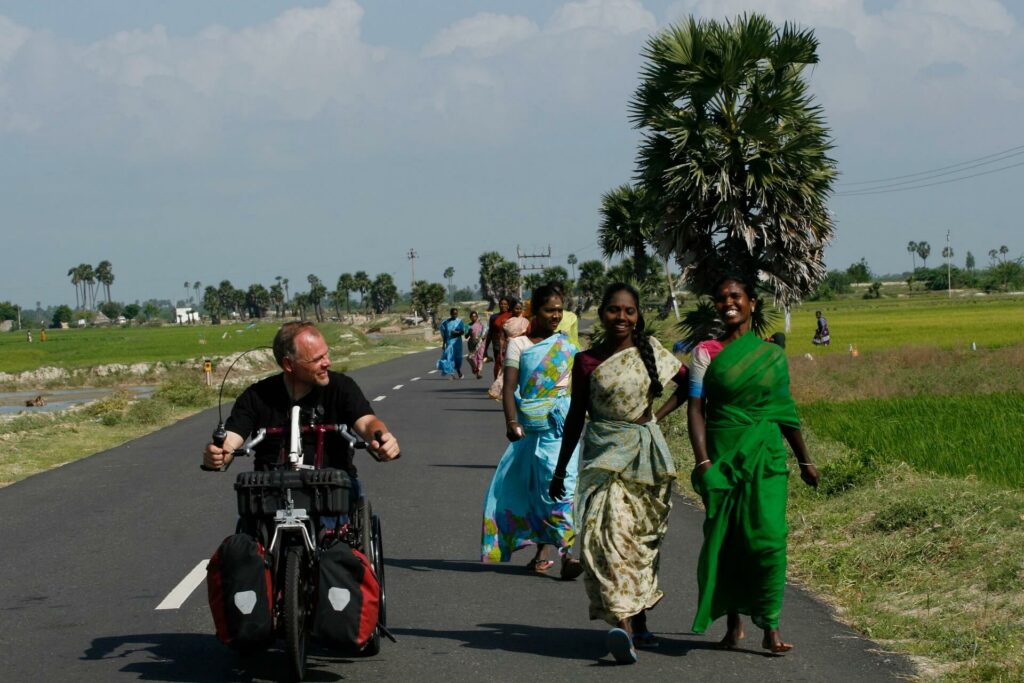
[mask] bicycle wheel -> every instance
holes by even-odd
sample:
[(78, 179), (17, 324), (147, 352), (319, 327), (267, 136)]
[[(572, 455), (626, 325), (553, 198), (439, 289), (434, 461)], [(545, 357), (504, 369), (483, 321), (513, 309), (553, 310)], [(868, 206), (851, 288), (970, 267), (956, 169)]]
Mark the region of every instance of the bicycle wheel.
[[(379, 583), (382, 577), (378, 571), (378, 561), (376, 553), (376, 547), (373, 541), (373, 521), (372, 506), (369, 500), (363, 499), (360, 511), (360, 521), (361, 549), (373, 569)], [(368, 656), (373, 656), (379, 653), (381, 644), (381, 632), (379, 626), (381, 619), (378, 615), (378, 625), (374, 629), (372, 636), (364, 647), (362, 653)], [(381, 593), (383, 598), (383, 589)]]
[(283, 614), (286, 646), (291, 672), (299, 682), (304, 678), (306, 666), (307, 624), (307, 582), (302, 549), (295, 547), (287, 549), (285, 563), (285, 580)]
[(379, 623), (384, 626), (387, 627), (386, 610), (386, 600), (385, 577), (384, 557), (382, 538), (382, 529), (379, 515), (372, 515), (371, 545), (374, 552), (373, 565), (380, 587), (380, 606)]

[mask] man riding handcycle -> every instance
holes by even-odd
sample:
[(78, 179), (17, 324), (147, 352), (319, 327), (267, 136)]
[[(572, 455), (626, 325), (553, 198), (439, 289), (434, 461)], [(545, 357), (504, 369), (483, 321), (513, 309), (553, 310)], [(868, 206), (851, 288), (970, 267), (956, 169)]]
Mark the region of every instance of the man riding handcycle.
[(237, 452), (255, 456), (254, 471), (240, 474), (235, 484), (240, 514), (237, 533), (225, 540), (207, 567), (210, 603), (220, 640), (244, 651), (268, 646), (276, 636), (284, 638), (293, 672), (301, 680), (305, 670), (306, 636), (311, 632), (328, 643), (374, 655), (379, 649), (381, 632), (387, 635), (384, 616), (383, 565), (379, 522), (362, 494), (352, 456), (356, 448), (365, 448), (379, 461), (400, 457), (399, 444), (351, 378), (331, 371), (327, 342), (311, 322), (294, 322), (283, 325), (273, 340), (273, 353), (282, 372), (249, 386), (236, 400), (230, 416), (204, 450), (202, 469), (224, 471)]

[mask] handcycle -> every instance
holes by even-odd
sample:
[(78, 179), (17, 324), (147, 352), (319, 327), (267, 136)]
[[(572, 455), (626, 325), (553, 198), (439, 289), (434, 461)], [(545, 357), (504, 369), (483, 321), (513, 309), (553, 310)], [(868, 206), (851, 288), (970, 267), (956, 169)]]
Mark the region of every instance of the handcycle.
[[(373, 513), (370, 501), (354, 490), (353, 479), (343, 470), (322, 468), (325, 435), (333, 431), (340, 436), (351, 457), (357, 449), (365, 449), (376, 459), (376, 455), (343, 424), (319, 424), (313, 418), (303, 421), (299, 406), (294, 406), (288, 427), (261, 428), (233, 452), (237, 456), (254, 455), (256, 446), (269, 436), (288, 437), (289, 448), (278, 469), (239, 473), (235, 483), (239, 515), (236, 531), (253, 537), (265, 547), (270, 569), (273, 598), (271, 608), (274, 635), (284, 640), (291, 674), (299, 681), (305, 676), (307, 646), (316, 611), (320, 557), (336, 543), (341, 542), (364, 554), (379, 586), (379, 611), (372, 632), (359, 652), (370, 657), (380, 652), (382, 635), (395, 640), (387, 629), (384, 561), (380, 518)], [(302, 434), (316, 434), (317, 451), (314, 465), (303, 465)], [(223, 431), (219, 426), (213, 441), (223, 443)]]

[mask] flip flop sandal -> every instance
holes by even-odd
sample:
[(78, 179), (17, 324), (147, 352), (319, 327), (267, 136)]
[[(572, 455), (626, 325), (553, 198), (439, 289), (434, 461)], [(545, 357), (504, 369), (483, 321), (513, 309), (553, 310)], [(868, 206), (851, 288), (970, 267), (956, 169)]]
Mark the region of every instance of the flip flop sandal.
[(555, 564), (553, 560), (543, 560), (534, 558), (526, 565), (526, 569), (533, 572), (541, 574), (546, 574), (548, 570), (552, 568)]
[(609, 651), (617, 663), (622, 664), (632, 664), (638, 662), (638, 655), (629, 634), (624, 629), (618, 628), (613, 628), (607, 632), (606, 639), (606, 644)]

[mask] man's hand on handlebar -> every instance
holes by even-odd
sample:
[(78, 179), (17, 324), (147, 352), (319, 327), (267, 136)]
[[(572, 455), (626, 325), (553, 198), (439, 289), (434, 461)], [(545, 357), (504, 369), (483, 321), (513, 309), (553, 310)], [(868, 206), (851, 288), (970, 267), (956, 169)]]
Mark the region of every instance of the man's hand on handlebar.
[(228, 431), (226, 434), (223, 445), (219, 446), (212, 442), (208, 443), (203, 452), (203, 468), (211, 470), (219, 470), (223, 469), (229, 465), (232, 459), (232, 452), (242, 445), (244, 441), (243, 437), (233, 432)]
[(368, 447), (375, 455), (378, 460), (387, 461), (395, 459), (400, 456), (400, 448), (397, 439), (390, 432), (384, 431), (379, 431), (374, 434), (374, 438), (368, 441)]

